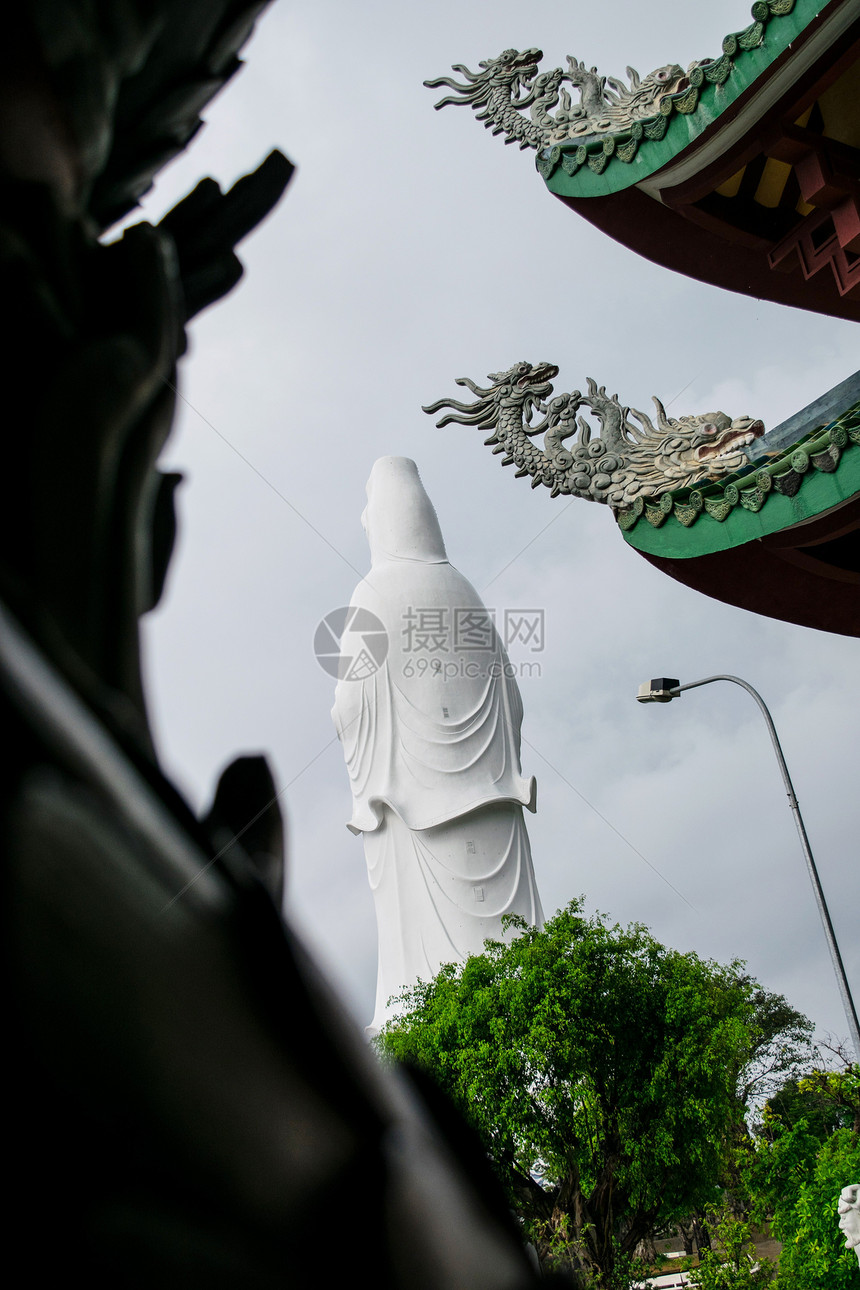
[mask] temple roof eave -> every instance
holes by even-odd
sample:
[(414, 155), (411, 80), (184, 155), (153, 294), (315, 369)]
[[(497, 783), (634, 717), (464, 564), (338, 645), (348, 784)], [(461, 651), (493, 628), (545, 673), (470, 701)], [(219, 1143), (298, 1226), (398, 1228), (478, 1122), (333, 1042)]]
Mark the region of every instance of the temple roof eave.
[(640, 498), (635, 506), (619, 512), (617, 518), (626, 541), (642, 553), (674, 560), (686, 560), (721, 551), (792, 529), (836, 512), (860, 496), (860, 402), (856, 402), (828, 425), (818, 426), (785, 450), (752, 463), (746, 472), (704, 487), (665, 492), (652, 501)]
[[(721, 164), (729, 173), (737, 163), (733, 154), (744, 145), (751, 131), (759, 132), (765, 118), (781, 105), (787, 94), (796, 98), (799, 84), (859, 20), (855, 8), (843, 3), (831, 12), (821, 12), (820, 21), (814, 20), (770, 62), (767, 76), (756, 75), (747, 90), (736, 96), (733, 110), (727, 109), (706, 126), (691, 146), (671, 164), (637, 183), (641, 190), (661, 201), (666, 191), (677, 189)], [(709, 173), (707, 183), (713, 182)]]
[[(692, 69), (689, 88), (662, 101), (659, 117), (636, 124), (640, 128), (584, 143), (568, 142), (540, 152), (535, 163), (549, 189), (558, 197), (602, 197), (635, 186), (659, 200), (661, 191), (685, 182), (740, 143), (818, 61), (857, 23), (856, 7), (846, 0), (797, 0), (787, 9), (777, 0), (753, 5), (753, 14), (767, 8), (771, 17), (766, 23), (754, 21), (750, 28), (725, 38), (724, 45), (735, 51)], [(765, 29), (756, 45), (751, 34), (756, 27)]]

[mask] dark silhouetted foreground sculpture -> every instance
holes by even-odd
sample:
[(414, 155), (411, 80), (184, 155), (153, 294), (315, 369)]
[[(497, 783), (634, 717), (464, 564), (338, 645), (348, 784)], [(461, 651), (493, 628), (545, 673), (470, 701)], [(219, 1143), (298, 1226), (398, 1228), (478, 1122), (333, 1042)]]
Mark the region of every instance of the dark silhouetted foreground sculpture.
[(242, 758), (224, 773), (206, 821), (197, 821), (158, 767), (148, 729), (138, 658), (138, 617), (159, 600), (173, 541), (175, 476), (160, 474), (155, 463), (172, 425), (176, 364), (188, 318), (233, 287), (241, 271), (232, 248), (278, 201), (293, 168), (278, 152), (225, 196), (207, 179), (157, 226), (139, 223), (111, 246), (99, 243), (101, 232), (132, 208), (159, 168), (184, 147), (197, 128), (199, 111), (237, 67), (237, 52), (263, 5), (235, 0), (92, 0), (60, 5), (39, 0), (5, 17), (4, 74), (0, 102), (0, 236), (7, 331), (3, 349), (6, 490), (0, 536), (0, 699), (9, 765), (1, 785), (8, 1058), (7, 1173), (13, 1197), (9, 1221), (32, 1283), (51, 1285), (82, 1276), (95, 1287), (259, 1287), (352, 1282), (366, 1259), (375, 1287), (517, 1287), (533, 1278), (507, 1222), (406, 1080), (384, 1078), (278, 912), (282, 830), (268, 768), (259, 758)]

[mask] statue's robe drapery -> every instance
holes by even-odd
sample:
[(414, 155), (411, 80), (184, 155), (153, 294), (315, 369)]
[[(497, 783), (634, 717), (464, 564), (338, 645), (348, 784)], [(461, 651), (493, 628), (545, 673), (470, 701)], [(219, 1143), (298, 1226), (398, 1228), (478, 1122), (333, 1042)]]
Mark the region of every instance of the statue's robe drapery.
[[(411, 460), (385, 457), (375, 464), (368, 486), (368, 507), (364, 518), (372, 555), (371, 573), (357, 587), (350, 606), (373, 613), (386, 629), (388, 648), (383, 664), (362, 679), (339, 680), (333, 715), (350, 774), (354, 809), (348, 828), (363, 836), (380, 937), (374, 1033), (391, 1014), (386, 1001), (417, 980), (431, 978), (441, 965), (481, 951), (486, 937), (502, 937), (501, 915), (515, 912), (537, 926), (543, 922), (522, 807), (535, 808), (535, 782), (521, 775), (519, 750), (522, 703), (507, 655), (473, 586), (448, 562), (437, 518)], [(458, 648), (455, 612), (475, 624), (483, 647)], [(343, 657), (360, 655), (360, 634), (346, 631), (340, 645)]]

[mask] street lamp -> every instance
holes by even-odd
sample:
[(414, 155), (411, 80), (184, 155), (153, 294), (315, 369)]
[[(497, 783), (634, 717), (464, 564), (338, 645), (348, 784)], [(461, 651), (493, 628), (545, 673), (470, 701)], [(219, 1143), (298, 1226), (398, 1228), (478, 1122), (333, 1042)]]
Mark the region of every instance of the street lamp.
[(675, 678), (656, 678), (640, 686), (637, 696), (638, 702), (670, 702), (684, 691), (718, 681), (727, 681), (741, 686), (755, 699), (765, 719), (778, 762), (797, 829), (828, 945), (842, 1000), (855, 1057), (860, 1061), (860, 1026), (827, 906), (799, 806), (773, 721), (768, 709), (759, 693), (746, 681), (731, 675), (717, 675), (682, 685)]

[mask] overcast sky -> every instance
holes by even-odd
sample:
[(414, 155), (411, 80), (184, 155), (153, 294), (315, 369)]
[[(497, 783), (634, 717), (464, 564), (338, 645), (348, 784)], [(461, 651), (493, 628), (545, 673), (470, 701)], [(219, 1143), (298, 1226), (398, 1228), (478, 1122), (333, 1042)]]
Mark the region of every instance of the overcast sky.
[(148, 682), (161, 760), (196, 807), (204, 808), (222, 766), (240, 752), (265, 750), (272, 760), (289, 826), (288, 913), (363, 1025), (374, 1007), (376, 931), (361, 842), (345, 829), (351, 805), (346, 772), (330, 718), (334, 684), (312, 656), (313, 631), (325, 613), (345, 603), (370, 560), (359, 521), (370, 465), (384, 453), (414, 457), (440, 518), (450, 558), (495, 609), (543, 608), (547, 627), (543, 654), (512, 649), (513, 661), (540, 661), (540, 675), (524, 679), (523, 769), (538, 778), (538, 815), (529, 819), (536, 874), (547, 914), (578, 894), (616, 921), (644, 921), (664, 943), (718, 960), (742, 957), (767, 988), (783, 993), (824, 1032), (846, 1035), (845, 1021), (798, 841), (764, 724), (752, 700), (737, 687), (715, 684), (663, 707), (635, 703), (638, 682), (658, 674), (693, 680), (719, 671), (740, 674), (763, 692), (781, 735), (855, 995), (859, 995), (856, 726), (860, 688), (856, 640), (806, 630), (721, 604), (671, 581), (625, 545), (608, 508), (531, 489), (498, 464), (474, 428), (436, 429), (419, 405), (456, 392), (455, 376), (484, 377), (523, 358), (559, 364), (556, 392), (580, 387), (590, 375), (639, 408), (657, 393), (676, 415), (714, 410), (759, 416), (769, 429), (850, 374), (858, 366), (850, 324), (733, 295), (660, 269), (611, 241), (553, 199), (534, 170), (533, 154), (502, 146), (462, 107), (436, 112), (422, 81), (513, 47), (541, 46), (549, 68), (571, 54), (614, 75), (717, 54), (724, 35), (750, 22), (744, 0), (706, 6), (565, 0), (445, 0), (409, 5), (393, 0), (277, 0), (245, 51), (247, 67), (206, 112), (207, 125), (186, 155), (164, 173), (144, 209), (155, 220), (206, 173), (228, 186), (277, 144), (299, 167), (281, 206), (240, 249), (247, 273), (236, 292), (196, 320), (180, 376), (184, 404), (164, 462), (188, 476), (179, 496), (181, 534), (164, 603), (146, 624)]

